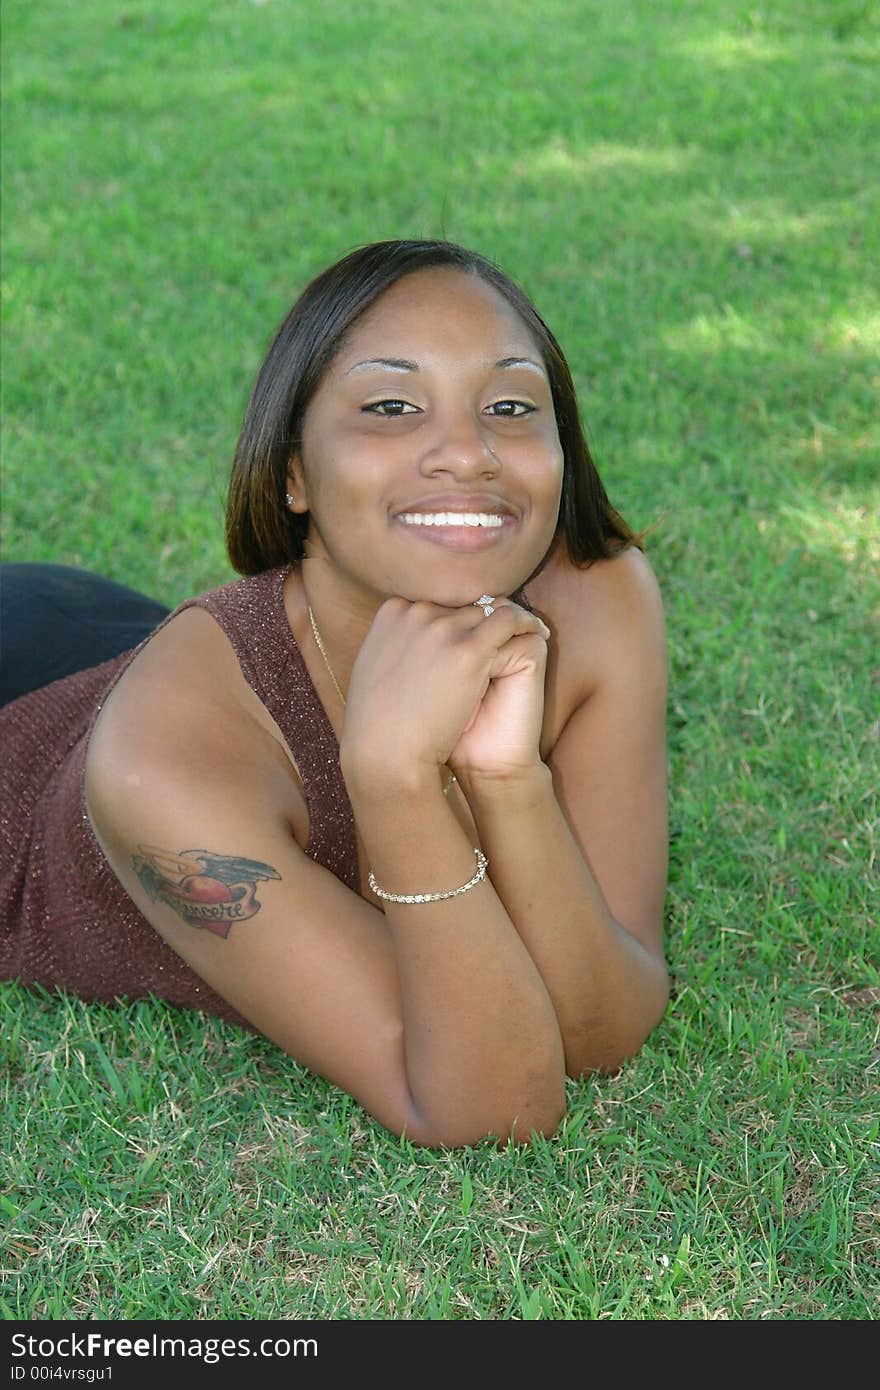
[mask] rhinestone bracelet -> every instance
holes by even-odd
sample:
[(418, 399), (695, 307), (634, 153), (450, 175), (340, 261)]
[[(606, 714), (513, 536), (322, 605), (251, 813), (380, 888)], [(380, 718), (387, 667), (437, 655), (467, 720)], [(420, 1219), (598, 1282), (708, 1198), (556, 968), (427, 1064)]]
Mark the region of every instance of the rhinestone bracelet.
[(368, 876), (369, 886), (377, 897), (396, 903), (410, 904), (432, 902), (448, 899), (467, 892), (485, 878), (488, 864), (488, 860), (479, 848), (474, 848), (478, 866), (477, 871), (468, 882), (457, 888), (437, 893), (403, 894), (388, 893), (379, 887), (371, 870)]

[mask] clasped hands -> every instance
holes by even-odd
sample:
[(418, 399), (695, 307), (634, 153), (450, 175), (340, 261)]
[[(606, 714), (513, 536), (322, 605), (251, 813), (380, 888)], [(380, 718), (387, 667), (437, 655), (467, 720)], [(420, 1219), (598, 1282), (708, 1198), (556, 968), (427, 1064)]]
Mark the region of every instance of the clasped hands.
[(457, 609), (393, 596), (380, 607), (360, 649), (351, 675), (340, 747), (344, 773), (390, 790), (410, 788), (437, 777), (437, 769), (445, 763), (460, 777), (516, 779), (539, 767), (549, 631), (539, 618), (506, 598), (496, 599), (489, 617), (474, 603)]

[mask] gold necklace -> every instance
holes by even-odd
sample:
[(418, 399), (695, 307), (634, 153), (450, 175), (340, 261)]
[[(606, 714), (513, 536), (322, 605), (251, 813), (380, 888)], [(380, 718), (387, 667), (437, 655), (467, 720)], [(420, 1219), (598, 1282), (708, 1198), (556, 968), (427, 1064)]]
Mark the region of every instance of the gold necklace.
[(308, 605), (308, 612), (312, 628), (316, 643), (337, 693), (344, 707), (346, 703), (345, 698), (341, 690), (331, 666), (310, 605)]
[[(311, 606), (307, 604), (308, 612), (314, 637), (323, 661), (342, 704), (345, 708), (346, 701), (330, 664)], [(450, 778), (444, 789), (444, 795), (448, 793), (453, 784), (457, 781), (455, 774), (450, 771)]]

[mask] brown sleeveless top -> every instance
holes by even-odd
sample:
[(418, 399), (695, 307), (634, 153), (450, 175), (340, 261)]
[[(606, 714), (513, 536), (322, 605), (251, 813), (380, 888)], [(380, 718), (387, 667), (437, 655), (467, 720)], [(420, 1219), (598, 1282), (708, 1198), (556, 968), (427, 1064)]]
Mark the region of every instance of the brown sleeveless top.
[[(113, 873), (96, 840), (85, 809), (82, 781), (88, 742), (101, 705), (142, 644), (132, 651), (21, 697), (0, 710), (0, 741), (3, 763), (0, 791), (0, 978), (67, 990), (86, 1000), (138, 999), (152, 994), (180, 1007), (198, 1008), (245, 1027), (251, 1027), (177, 956), (138, 910)], [(340, 768), (338, 743), (289, 626), (283, 604), (282, 587), (289, 565), (229, 584), (182, 604), (160, 626), (188, 607), (204, 607), (222, 627), (236, 653), (244, 678), (271, 714), (287, 742), (303, 780), (310, 818), (307, 853), (354, 891), (359, 891), (359, 865), (353, 813)]]

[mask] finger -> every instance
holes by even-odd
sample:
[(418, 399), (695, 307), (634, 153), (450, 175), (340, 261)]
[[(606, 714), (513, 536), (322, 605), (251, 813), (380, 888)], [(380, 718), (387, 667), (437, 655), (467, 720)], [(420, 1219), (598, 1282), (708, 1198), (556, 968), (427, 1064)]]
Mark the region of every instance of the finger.
[(514, 635), (494, 652), (490, 658), (489, 671), (490, 679), (511, 675), (525, 669), (534, 668), (543, 672), (546, 667), (548, 656), (547, 642), (539, 634), (529, 632)]
[[(538, 632), (544, 638), (550, 638), (550, 631), (546, 624), (535, 614), (506, 598), (499, 598), (492, 606), (492, 613), (482, 612), (482, 626), (487, 633), (491, 631), (492, 641), (499, 642), (509, 640), (510, 636), (520, 633)], [(472, 630), (480, 628), (481, 624), (478, 617), (469, 625)]]

